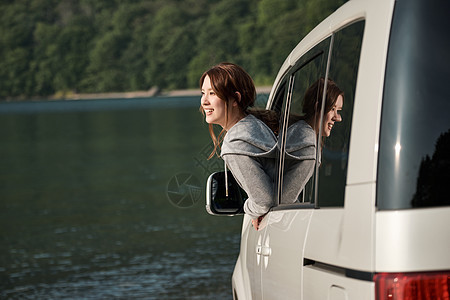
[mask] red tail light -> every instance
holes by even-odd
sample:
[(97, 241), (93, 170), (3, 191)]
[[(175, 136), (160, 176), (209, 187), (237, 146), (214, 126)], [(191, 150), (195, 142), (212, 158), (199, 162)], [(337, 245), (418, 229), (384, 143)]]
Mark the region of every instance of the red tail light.
[(379, 273), (374, 276), (376, 295), (376, 300), (450, 300), (449, 294), (450, 290), (450, 271), (446, 272), (413, 273)]

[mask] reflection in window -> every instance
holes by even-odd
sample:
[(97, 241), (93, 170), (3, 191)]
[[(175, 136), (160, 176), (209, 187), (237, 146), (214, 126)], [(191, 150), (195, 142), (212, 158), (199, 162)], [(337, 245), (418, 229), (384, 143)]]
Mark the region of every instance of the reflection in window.
[[(290, 79), (291, 102), (287, 98), (287, 104), (283, 111), (285, 115), (284, 130), (280, 139), (280, 148), (284, 149), (280, 171), (283, 181), (280, 197), (280, 204), (288, 204), (305, 202), (313, 204), (318, 196), (318, 207), (335, 206), (343, 206), (346, 180), (349, 142), (355, 91), (361, 45), (364, 28), (364, 20), (347, 27), (333, 35), (333, 44), (330, 37), (319, 44), (302, 57), (293, 69)], [(320, 117), (322, 112), (327, 116), (343, 103), (343, 109), (335, 118), (335, 124), (331, 127), (324, 123), (326, 119)], [(327, 63), (330, 44), (332, 48), (327, 81)]]
[[(412, 0), (407, 2), (397, 1), (394, 13), (387, 59), (382, 108), (377, 177), (377, 206), (378, 210), (406, 209), (421, 207), (450, 205), (450, 199), (444, 189), (449, 183), (449, 160), (443, 152), (449, 153), (448, 136), (450, 121), (448, 114), (450, 110), (449, 91), (446, 83), (450, 77), (450, 61), (448, 57), (450, 45), (448, 36), (450, 1), (437, 2), (433, 5), (424, 5), (423, 1)], [(396, 144), (401, 145), (400, 151), (396, 150)], [(410, 28), (415, 29), (412, 35)]]
[(447, 186), (450, 181), (450, 129), (437, 139), (435, 150), (431, 158), (427, 154), (422, 160), (419, 170), (417, 180), (416, 191), (411, 202), (412, 207), (419, 207), (440, 206), (449, 205), (448, 188)]
[[(284, 151), (284, 162), (280, 169), (283, 176), (283, 180), (281, 198), (280, 204), (290, 204), (300, 202), (313, 202), (313, 188), (312, 181), (317, 153), (316, 148), (317, 133), (313, 127), (320, 112), (317, 111), (320, 95), (319, 90), (323, 85), (318, 84), (318, 79), (325, 77), (328, 50), (330, 38), (318, 45), (303, 57), (297, 65), (297, 70), (291, 77), (291, 83), (292, 93), (290, 106), (285, 109), (290, 112), (285, 116), (286, 122), (282, 140)], [(307, 192), (302, 192), (305, 188), (307, 185)]]
[(355, 93), (359, 61), (362, 40), (364, 29), (364, 21), (360, 21), (345, 28), (335, 34), (332, 49), (329, 71), (329, 78), (333, 80), (344, 93), (343, 108), (341, 114), (341, 122), (337, 123), (333, 126), (331, 134), (328, 138), (324, 139), (324, 146), (322, 152), (322, 161), (318, 171), (319, 182), (318, 193), (318, 206), (323, 207), (341, 207), (344, 205), (345, 189), (347, 175), (348, 153)]

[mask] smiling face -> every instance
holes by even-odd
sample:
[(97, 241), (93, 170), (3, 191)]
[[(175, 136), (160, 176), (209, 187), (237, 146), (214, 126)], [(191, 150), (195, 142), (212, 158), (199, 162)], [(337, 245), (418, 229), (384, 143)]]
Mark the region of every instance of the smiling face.
[[(252, 79), (244, 69), (236, 64), (224, 62), (212, 67), (203, 73), (199, 81), (200, 87), (202, 93), (200, 110), (205, 117), (205, 121), (209, 124), (209, 132), (214, 145), (214, 148), (209, 158), (215, 154), (219, 154), (220, 145), (227, 131), (238, 122), (247, 115), (247, 108), (253, 106), (256, 98), (256, 90)], [(214, 124), (220, 125), (222, 130), (217, 137), (214, 131)]]
[(322, 136), (326, 137), (330, 137), (331, 131), (336, 121), (337, 122), (341, 122), (342, 120), (340, 113), (342, 109), (343, 105), (343, 99), (342, 95), (339, 95), (335, 103), (331, 109), (324, 117), (322, 127)]
[(212, 124), (217, 124), (225, 128), (227, 119), (227, 107), (226, 102), (218, 97), (211, 84), (210, 76), (206, 76), (204, 79), (201, 90), (202, 94), (201, 101), (201, 105), (204, 111), (205, 115), (205, 119), (207, 123)]

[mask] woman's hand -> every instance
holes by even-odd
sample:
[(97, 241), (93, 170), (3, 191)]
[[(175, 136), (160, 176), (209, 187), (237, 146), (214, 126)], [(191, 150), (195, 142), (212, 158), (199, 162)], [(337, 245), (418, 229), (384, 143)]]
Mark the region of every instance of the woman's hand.
[(264, 217), (264, 216), (265, 215), (261, 216), (255, 219), (252, 219), (252, 223), (253, 227), (257, 230), (259, 229), (259, 226), (261, 222)]

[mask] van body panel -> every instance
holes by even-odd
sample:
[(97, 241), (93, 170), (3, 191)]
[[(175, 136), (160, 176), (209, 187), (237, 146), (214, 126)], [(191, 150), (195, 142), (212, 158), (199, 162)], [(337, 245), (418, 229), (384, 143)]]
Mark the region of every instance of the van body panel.
[(332, 268), (322, 268), (314, 266), (306, 266), (304, 269), (304, 279), (302, 299), (306, 300), (309, 299), (328, 299), (326, 300), (355, 299), (374, 300), (375, 296), (373, 292), (375, 286), (373, 282), (367, 281), (363, 281), (346, 277), (345, 275), (333, 270)]
[(303, 251), (310, 221), (312, 214), (312, 210), (290, 210), (272, 211), (266, 216), (268, 223), (265, 229), (264, 239), (260, 245), (271, 252), (261, 256), (261, 261), (263, 288), (263, 299), (291, 299), (301, 294), (302, 283)]
[(243, 224), (241, 234), (240, 255), (239, 255), (233, 272), (232, 281), (232, 288), (238, 299), (252, 299), (251, 292), (253, 291), (247, 287), (252, 287), (252, 285), (249, 272), (254, 272), (253, 268), (248, 268), (249, 265), (247, 261), (249, 259), (254, 261), (257, 257), (249, 257), (247, 247), (252, 244), (252, 239), (249, 239), (249, 229), (251, 225), (251, 218), (245, 214), (243, 220)]
[(364, 184), (347, 186), (345, 191), (346, 195), (343, 223), (342, 245), (340, 249), (338, 265), (351, 269), (369, 272), (375, 270), (374, 262), (375, 240), (374, 230), (375, 228), (375, 193), (376, 187), (375, 183)]
[(376, 213), (376, 256), (375, 263), (377, 272), (410, 272), (423, 271), (450, 270), (450, 207), (390, 211), (380, 211)]
[(248, 273), (244, 277), (244, 268), (237, 266), (240, 266), (242, 262), (241, 261), (241, 256), (239, 256), (236, 262), (236, 265), (233, 272), (232, 279), (232, 286), (233, 296), (234, 298), (243, 299), (251, 299), (250, 295), (249, 294), (249, 290), (244, 287), (249, 286)]
[[(384, 77), (389, 39), (390, 28), (394, 7), (394, 1), (389, 0), (387, 1), (369, 1), (363, 4), (367, 7), (366, 14), (366, 23), (361, 52), (357, 83), (355, 94), (355, 101), (353, 115), (353, 122), (350, 140), (349, 157), (347, 180), (348, 185), (371, 182), (376, 182), (376, 177), (377, 157), (382, 98), (383, 94)], [(366, 204), (371, 205), (370, 201)]]
[(252, 225), (251, 218), (245, 214), (243, 222), (243, 230), (241, 239), (240, 260), (240, 264), (236, 264), (236, 268), (241, 268), (242, 277), (246, 280), (246, 291), (241, 291), (241, 293), (245, 293), (246, 299), (261, 299), (262, 295), (261, 276), (261, 268), (260, 257), (257, 253), (257, 247), (258, 241), (261, 241), (264, 234), (263, 230), (255, 231)]
[(323, 263), (336, 265), (339, 260), (339, 255), (342, 244), (344, 208), (326, 208), (324, 209), (314, 210), (310, 225), (308, 230), (308, 234), (305, 247), (305, 258)]

